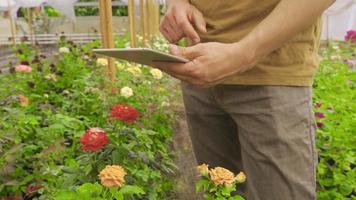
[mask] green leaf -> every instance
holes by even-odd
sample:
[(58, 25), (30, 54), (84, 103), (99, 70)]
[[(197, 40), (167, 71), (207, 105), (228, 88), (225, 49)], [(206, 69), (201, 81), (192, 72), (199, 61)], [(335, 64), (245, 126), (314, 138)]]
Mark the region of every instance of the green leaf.
[(124, 195), (140, 195), (145, 194), (144, 190), (140, 187), (135, 185), (124, 185), (124, 186), (120, 188), (119, 193), (123, 194)]
[(195, 188), (196, 192), (199, 192), (201, 189), (202, 187), (204, 190), (208, 190), (207, 189), (209, 185), (209, 181), (205, 179), (202, 179), (200, 180), (196, 183)]
[(55, 200), (77, 200), (77, 196), (75, 192), (67, 190), (63, 191), (59, 191), (59, 192), (55, 194), (54, 199)]
[(91, 197), (99, 197), (102, 192), (102, 188), (103, 189), (101, 185), (97, 183), (91, 184), (93, 183), (86, 183), (77, 188), (77, 192), (80, 194), (87, 194)]

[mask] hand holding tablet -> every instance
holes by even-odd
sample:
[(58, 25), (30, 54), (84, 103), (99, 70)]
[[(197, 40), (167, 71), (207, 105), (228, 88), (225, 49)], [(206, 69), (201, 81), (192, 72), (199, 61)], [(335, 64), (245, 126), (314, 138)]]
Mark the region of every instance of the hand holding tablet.
[(124, 48), (122, 49), (94, 49), (93, 52), (97, 54), (116, 58), (145, 65), (147, 65), (152, 66), (153, 62), (161, 62), (186, 63), (190, 61), (184, 58), (172, 55), (155, 50), (147, 48)]

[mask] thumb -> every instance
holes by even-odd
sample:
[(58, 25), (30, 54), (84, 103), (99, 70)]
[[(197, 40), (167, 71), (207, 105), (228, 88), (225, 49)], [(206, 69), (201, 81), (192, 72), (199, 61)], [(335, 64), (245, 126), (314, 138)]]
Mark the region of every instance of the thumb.
[(203, 15), (199, 12), (200, 11), (194, 10), (192, 18), (193, 22), (195, 26), (200, 32), (205, 33), (207, 32), (205, 19), (204, 19)]
[(190, 60), (193, 60), (201, 55), (201, 51), (198, 45), (193, 46), (189, 47), (180, 47), (176, 45), (170, 45), (170, 53), (173, 55), (183, 57)]

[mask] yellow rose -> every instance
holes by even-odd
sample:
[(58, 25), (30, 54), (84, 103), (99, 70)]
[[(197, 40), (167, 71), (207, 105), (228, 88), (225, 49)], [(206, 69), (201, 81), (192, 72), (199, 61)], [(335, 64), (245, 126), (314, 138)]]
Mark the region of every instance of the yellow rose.
[(241, 183), (242, 183), (246, 181), (246, 175), (244, 174), (245, 173), (241, 171), (235, 178), (236, 182)]
[(197, 171), (200, 175), (205, 176), (207, 176), (209, 173), (209, 169), (207, 164), (202, 164), (197, 166)]
[(162, 72), (158, 69), (151, 69), (150, 72), (152, 76), (156, 79), (161, 79), (163, 76)]
[(117, 165), (108, 165), (100, 172), (99, 176), (102, 185), (109, 188), (114, 187), (121, 187), (124, 185), (125, 181), (125, 179), (124, 178), (127, 173), (125, 171), (121, 166)]
[(98, 58), (96, 63), (98, 64), (96, 65), (103, 66), (107, 66), (108, 64), (108, 60), (104, 58)]
[(214, 167), (216, 168), (212, 169), (209, 171), (210, 177), (214, 184), (217, 185), (231, 186), (234, 183), (235, 179), (235, 178), (234, 174), (230, 171), (224, 168), (220, 167)]
[(131, 67), (127, 68), (127, 71), (131, 73), (136, 76), (140, 75), (141, 73), (142, 75), (142, 71), (141, 71), (140, 67), (136, 66)]
[(133, 90), (129, 87), (123, 87), (120, 91), (121, 96), (126, 97), (124, 98), (129, 98), (129, 97), (133, 96)]
[(121, 70), (125, 69), (125, 65), (117, 61), (115, 61), (115, 65), (117, 69)]

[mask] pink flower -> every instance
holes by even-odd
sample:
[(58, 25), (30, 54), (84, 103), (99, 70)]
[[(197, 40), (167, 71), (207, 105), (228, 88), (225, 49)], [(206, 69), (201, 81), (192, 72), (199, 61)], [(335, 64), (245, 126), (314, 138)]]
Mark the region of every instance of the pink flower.
[(323, 128), (324, 126), (325, 125), (321, 122), (317, 122), (316, 124), (318, 128)]
[(347, 42), (351, 40), (355, 45), (356, 43), (356, 30), (351, 30), (347, 31), (347, 33), (345, 37), (345, 41)]
[(318, 112), (316, 114), (315, 112), (315, 117), (320, 119), (325, 118), (325, 117), (324, 113)]
[(352, 60), (346, 60), (344, 61), (346, 65), (347, 64), (349, 67), (349, 68), (353, 70), (354, 68), (355, 70), (356, 64), (356, 59)]
[(32, 71), (32, 68), (31, 67), (27, 65), (21, 65), (23, 64), (16, 66), (15, 69), (16, 72), (29, 73), (33, 72)]

